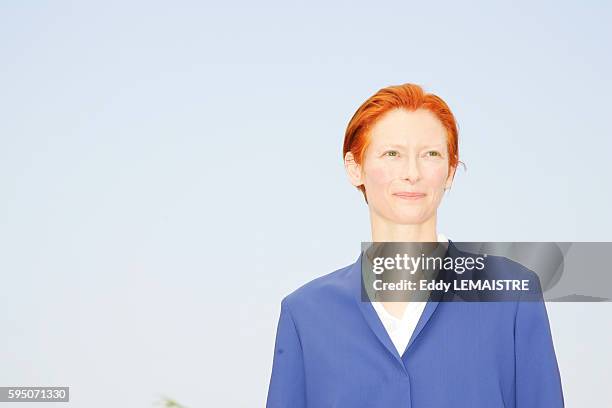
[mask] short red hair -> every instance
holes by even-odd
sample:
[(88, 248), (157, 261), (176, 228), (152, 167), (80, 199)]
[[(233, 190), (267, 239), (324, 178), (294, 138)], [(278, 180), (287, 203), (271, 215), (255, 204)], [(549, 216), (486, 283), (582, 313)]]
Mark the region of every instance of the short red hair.
[[(349, 150), (353, 155), (357, 163), (362, 163), (364, 154), (370, 142), (369, 131), (379, 118), (392, 109), (402, 108), (411, 111), (419, 109), (425, 109), (431, 112), (440, 120), (447, 132), (447, 145), (449, 156), (449, 170), (459, 164), (458, 151), (458, 130), (455, 118), (445, 101), (431, 93), (425, 93), (420, 85), (407, 83), (402, 85), (391, 86), (381, 89), (365, 101), (357, 110), (349, 122), (345, 134), (343, 149), (343, 160)], [(363, 193), (367, 203), (366, 188), (362, 185), (357, 187)]]

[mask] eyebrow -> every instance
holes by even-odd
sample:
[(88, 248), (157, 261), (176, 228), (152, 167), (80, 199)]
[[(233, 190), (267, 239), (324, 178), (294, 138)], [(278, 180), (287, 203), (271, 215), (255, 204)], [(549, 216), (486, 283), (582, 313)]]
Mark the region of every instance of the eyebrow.
[(404, 147), (403, 145), (395, 144), (385, 144), (379, 147), (382, 149), (391, 148), (399, 149), (403, 149)]
[[(394, 144), (385, 144), (380, 147), (382, 149), (391, 148), (398, 149), (402, 149), (406, 147), (404, 145)], [(430, 144), (422, 146), (421, 148), (442, 148), (446, 147), (446, 144), (441, 143), (439, 144)]]

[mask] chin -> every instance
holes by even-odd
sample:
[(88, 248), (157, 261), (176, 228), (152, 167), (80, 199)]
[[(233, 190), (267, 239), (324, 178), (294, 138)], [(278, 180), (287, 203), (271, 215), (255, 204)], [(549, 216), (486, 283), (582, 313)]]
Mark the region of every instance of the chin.
[(396, 224), (407, 225), (418, 225), (422, 224), (426, 222), (428, 218), (420, 214), (397, 214), (397, 213), (388, 218), (389, 220)]

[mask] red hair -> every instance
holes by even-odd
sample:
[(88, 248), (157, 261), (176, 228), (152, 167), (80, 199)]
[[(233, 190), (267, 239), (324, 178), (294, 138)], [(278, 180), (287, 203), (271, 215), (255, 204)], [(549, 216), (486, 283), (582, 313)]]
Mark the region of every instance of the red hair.
[[(343, 160), (349, 150), (353, 154), (355, 161), (360, 165), (363, 161), (364, 154), (370, 142), (369, 135), (370, 130), (377, 120), (390, 110), (401, 108), (411, 111), (419, 109), (426, 109), (435, 115), (440, 121), (447, 131), (447, 145), (449, 156), (449, 170), (458, 165), (458, 130), (455, 118), (447, 104), (439, 97), (433, 94), (424, 92), (421, 86), (415, 84), (407, 83), (402, 85), (392, 86), (381, 89), (365, 101), (357, 110), (349, 122), (346, 130), (343, 147)], [(362, 191), (367, 203), (367, 197), (364, 185), (356, 187)]]

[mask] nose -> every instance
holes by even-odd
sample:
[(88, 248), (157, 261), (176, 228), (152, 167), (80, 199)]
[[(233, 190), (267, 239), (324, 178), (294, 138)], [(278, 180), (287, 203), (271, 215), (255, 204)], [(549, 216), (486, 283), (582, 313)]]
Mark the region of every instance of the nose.
[(407, 158), (404, 162), (401, 171), (401, 178), (408, 181), (412, 184), (416, 183), (420, 178), (420, 172), (417, 158)]

